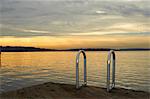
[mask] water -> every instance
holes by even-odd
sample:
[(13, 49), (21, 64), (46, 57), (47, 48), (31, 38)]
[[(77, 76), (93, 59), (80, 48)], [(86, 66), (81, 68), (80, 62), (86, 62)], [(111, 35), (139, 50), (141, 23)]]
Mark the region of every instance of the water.
[[(1, 56), (1, 64), (2, 64), (0, 68), (0, 92), (4, 92), (21, 88), (46, 82), (55, 82), (60, 83), (75, 84), (75, 60), (77, 52), (4, 52)], [(129, 89), (140, 90), (150, 92), (150, 66), (149, 68), (150, 60), (150, 51), (123, 51), (121, 52), (116, 52), (117, 61), (116, 62), (116, 87), (119, 87)], [(88, 85), (90, 85), (104, 87), (106, 86), (106, 64), (107, 56), (108, 52), (97, 51), (95, 52), (86, 52), (87, 56), (87, 65), (88, 81)], [(80, 62), (80, 75), (81, 83), (83, 80), (83, 58), (81, 55)]]

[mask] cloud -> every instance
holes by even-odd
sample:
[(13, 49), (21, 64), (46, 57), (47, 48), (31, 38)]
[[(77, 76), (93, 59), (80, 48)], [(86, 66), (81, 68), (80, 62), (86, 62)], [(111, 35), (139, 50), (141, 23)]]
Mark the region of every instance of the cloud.
[(16, 29), (13, 30), (17, 30), (23, 32), (36, 33), (43, 33), (41, 34), (47, 33), (51, 33), (49, 31), (45, 31), (35, 30), (21, 29), (14, 28)]
[(71, 36), (73, 37), (67, 36), (59, 36), (51, 37), (47, 36), (35, 37), (30, 37), (26, 38), (22, 37), (18, 38), (14, 37), (5, 37), (0, 39), (0, 45), (7, 46), (32, 46), (36, 47), (51, 48), (56, 48), (60, 49), (69, 48), (140, 48), (138, 47), (145, 48), (149, 48), (149, 41), (150, 37), (146, 35), (140, 36), (126, 36), (128, 37), (120, 36), (116, 36), (112, 35), (110, 36), (106, 35), (100, 36), (83, 36), (85, 37), (77, 36)]
[[(121, 1), (119, 0), (115, 1), (111, 0), (59, 0), (43, 0), (45, 1), (39, 0), (2, 0), (4, 1), (0, 1), (2, 6), (1, 5), (0, 14), (1, 12), (0, 19), (1, 23), (3, 27), (0, 33), (1, 36), (35, 36), (44, 35), (42, 36), (53, 35), (87, 35), (85, 34), (94, 35), (99, 35), (109, 33), (122, 33), (149, 32), (150, 11), (150, 1), (144, 0), (145, 1), (137, 0), (131, 0), (135, 2), (133, 2), (126, 0)], [(6, 27), (8, 28), (3, 28)]]
[(97, 10), (96, 13), (99, 14), (106, 14), (106, 12), (104, 11)]

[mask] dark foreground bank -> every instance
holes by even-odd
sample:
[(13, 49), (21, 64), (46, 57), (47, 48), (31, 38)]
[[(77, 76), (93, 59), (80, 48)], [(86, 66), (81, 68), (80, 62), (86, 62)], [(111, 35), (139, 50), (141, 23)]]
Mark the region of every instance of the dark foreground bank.
[(120, 88), (113, 89), (112, 92), (108, 93), (105, 88), (96, 87), (92, 86), (82, 87), (81, 89), (77, 90), (75, 89), (75, 85), (66, 84), (62, 84), (54, 83), (48, 82), (50, 83), (46, 83), (29, 87), (24, 88), (14, 91), (12, 91), (0, 94), (0, 99), (150, 99), (150, 93), (141, 91), (137, 91)]

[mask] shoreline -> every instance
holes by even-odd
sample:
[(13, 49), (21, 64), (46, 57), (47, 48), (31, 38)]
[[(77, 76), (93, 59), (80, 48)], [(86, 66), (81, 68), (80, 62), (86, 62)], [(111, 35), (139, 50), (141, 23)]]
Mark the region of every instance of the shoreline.
[(50, 51), (54, 51), (58, 52), (59, 51), (77, 51), (81, 50), (88, 51), (108, 51), (112, 50), (117, 51), (150, 51), (150, 48), (73, 48), (69, 49), (71, 48), (63, 49), (56, 49), (52, 48), (54, 49), (44, 48), (31, 47), (19, 46), (0, 46), (0, 52), (41, 52)]
[[(27, 52), (79, 52), (77, 51), (64, 51), (58, 50), (60, 51), (1, 51), (1, 55), (3, 53), (13, 53), (16, 52), (14, 53)], [(126, 50), (122, 50), (118, 51), (120, 50), (115, 50), (115, 52), (136, 52), (134, 51), (139, 52), (146, 51), (150, 51), (150, 50), (128, 50), (128, 51)], [(92, 51), (86, 50), (86, 52), (109, 52), (107, 51), (96, 50), (94, 51), (95, 50)]]
[(53, 99), (101, 99), (99, 98), (104, 99), (149, 99), (150, 97), (150, 93), (148, 92), (141, 91), (129, 90), (131, 89), (117, 88), (113, 89), (112, 91), (108, 93), (106, 90), (106, 88), (97, 87), (93, 86), (89, 86), (83, 87), (80, 89), (79, 90), (75, 89), (75, 85), (68, 84), (64, 84), (48, 82), (47, 83), (39, 84), (40, 85), (35, 85), (12, 91), (4, 92), (0, 94), (0, 98), (3, 99), (22, 99), (26, 98), (33, 99)]

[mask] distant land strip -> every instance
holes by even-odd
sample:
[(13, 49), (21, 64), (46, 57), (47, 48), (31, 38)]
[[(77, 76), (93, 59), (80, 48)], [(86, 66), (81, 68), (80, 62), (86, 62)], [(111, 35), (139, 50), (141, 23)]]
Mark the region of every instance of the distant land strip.
[(90, 51), (108, 51), (112, 50), (119, 51), (146, 51), (150, 50), (150, 48), (123, 48), (119, 49), (109, 48), (81, 48), (67, 49), (49, 49), (43, 48), (29, 47), (15, 46), (0, 46), (0, 52), (29, 52), (44, 51), (77, 51), (81, 50)]

